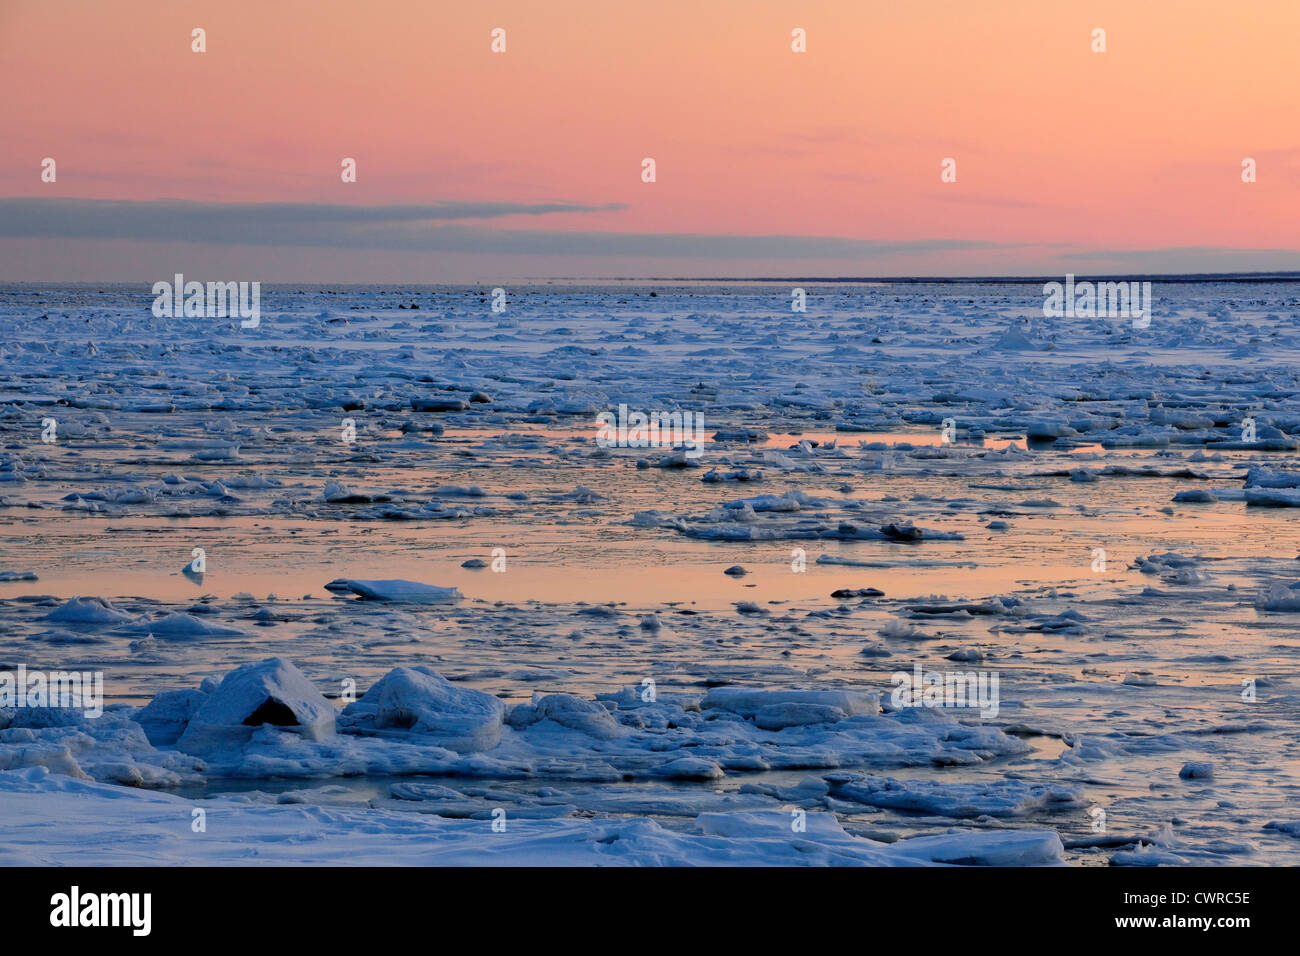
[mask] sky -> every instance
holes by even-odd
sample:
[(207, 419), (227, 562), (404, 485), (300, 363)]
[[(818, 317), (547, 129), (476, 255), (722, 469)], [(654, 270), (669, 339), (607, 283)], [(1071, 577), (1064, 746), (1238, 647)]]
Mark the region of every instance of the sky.
[[(490, 282), (591, 277), (1039, 275), (1300, 270), (1300, 4), (1294, 0), (989, 0), (786, 0), (519, 0), (275, 0), (75, 0), (0, 0), (0, 281), (149, 281), (178, 272), (201, 279), (325, 282)], [(341, 180), (343, 159), (356, 160), (356, 182)], [(792, 51), (793, 30), (805, 31), (807, 52)], [(1255, 160), (1256, 182), (1242, 182), (1244, 159)], [(205, 30), (206, 52), (193, 52), (193, 29)], [(955, 182), (941, 181), (943, 160), (955, 160)], [(505, 53), (491, 50), (495, 28), (505, 30)], [(643, 159), (655, 160), (655, 182), (643, 182)], [(44, 159), (55, 160), (55, 182), (42, 181)], [(1105, 30), (1105, 52), (1094, 52), (1096, 28)]]

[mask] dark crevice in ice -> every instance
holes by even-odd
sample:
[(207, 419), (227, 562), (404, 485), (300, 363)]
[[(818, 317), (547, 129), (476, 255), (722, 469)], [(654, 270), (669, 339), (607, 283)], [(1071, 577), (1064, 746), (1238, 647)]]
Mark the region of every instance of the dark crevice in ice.
[(273, 698), (268, 697), (261, 705), (243, 721), (243, 725), (254, 726), (270, 724), (277, 726), (298, 726), (299, 722), (288, 706)]

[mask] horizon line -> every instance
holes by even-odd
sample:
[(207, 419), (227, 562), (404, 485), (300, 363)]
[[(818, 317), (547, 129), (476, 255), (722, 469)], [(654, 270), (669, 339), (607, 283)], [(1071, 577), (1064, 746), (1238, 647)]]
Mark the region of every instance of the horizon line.
[[(692, 283), (804, 283), (843, 284), (1027, 284), (1056, 281), (1065, 276), (1074, 276), (1084, 281), (1159, 281), (1169, 283), (1223, 282), (1228, 283), (1258, 283), (1300, 281), (1300, 270), (1275, 271), (1172, 273), (1063, 273), (1028, 275), (960, 276), (937, 275), (887, 276), (702, 276), (626, 276), (604, 277), (582, 276), (530, 277), (506, 281), (529, 284), (577, 284)], [(269, 286), (298, 285), (320, 287), (428, 287), (467, 288), (480, 286), (479, 282), (326, 282), (286, 279), (282, 280), (252, 280)], [(132, 285), (149, 280), (110, 279), (92, 280), (12, 280), (0, 278), (0, 284), (6, 287)], [(501, 280), (494, 278), (493, 283), (501, 285)]]

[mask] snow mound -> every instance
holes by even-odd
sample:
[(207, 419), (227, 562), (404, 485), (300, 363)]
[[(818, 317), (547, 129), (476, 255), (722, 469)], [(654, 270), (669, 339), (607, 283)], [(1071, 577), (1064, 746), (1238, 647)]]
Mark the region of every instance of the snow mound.
[(1251, 466), (1248, 470), (1245, 482), (1245, 488), (1300, 488), (1300, 472), (1286, 472), (1268, 469), (1257, 466)]
[(628, 729), (618, 724), (603, 705), (567, 694), (552, 694), (547, 696), (535, 695), (532, 703), (518, 705), (511, 709), (506, 721), (513, 727), (524, 729), (548, 720), (568, 729), (575, 730), (600, 739), (608, 740), (625, 736), (629, 733)]
[(206, 700), (208, 695), (198, 689), (179, 689), (159, 692), (148, 705), (135, 712), (132, 719), (142, 727), (153, 746), (170, 746), (176, 743), (195, 714)]
[(271, 658), (240, 667), (226, 675), (219, 686), (200, 706), (177, 741), (177, 749), (192, 754), (222, 753), (243, 748), (264, 725), (300, 735), (305, 740), (318, 741), (334, 736), (335, 709), (294, 665), (280, 658)]
[(116, 608), (107, 599), (97, 597), (74, 597), (62, 606), (46, 615), (46, 620), (70, 624), (105, 626), (125, 623), (133, 620), (132, 616)]
[(402, 579), (371, 580), (353, 579), (339, 579), (326, 586), (330, 590), (348, 590), (367, 600), (431, 604), (436, 603), (454, 603), (462, 597), (456, 587), (440, 587)]
[(1255, 602), (1255, 606), (1261, 610), (1279, 612), (1300, 612), (1300, 589), (1294, 586), (1290, 587), (1280, 583), (1275, 583), (1260, 593)]
[[(843, 716), (879, 713), (878, 695), (865, 692), (840, 690), (826, 691), (766, 690), (732, 687), (719, 687), (711, 689), (700, 705), (704, 709), (719, 709), (726, 710), (747, 718), (756, 718), (762, 711), (767, 722), (778, 723), (778, 715), (784, 715), (790, 721), (780, 726), (792, 726), (802, 723), (827, 722), (833, 711), (837, 711)], [(823, 715), (826, 719), (817, 721), (806, 719), (817, 714)]]
[(840, 773), (827, 776), (833, 797), (873, 806), (959, 818), (990, 817), (1015, 817), (1043, 809), (1073, 809), (1086, 805), (1082, 791), (1079, 787), (1032, 785), (1014, 780), (1000, 780), (995, 783), (965, 783), (918, 780), (905, 780)]
[(140, 620), (120, 629), (136, 633), (147, 633), (159, 638), (181, 641), (223, 636), (239, 636), (242, 632), (236, 629), (214, 625), (182, 612), (174, 612), (154, 621)]
[(766, 730), (780, 730), (790, 727), (835, 723), (847, 716), (843, 710), (833, 705), (787, 701), (782, 703), (765, 705), (753, 713), (756, 726)]
[(473, 752), (487, 750), (496, 746), (500, 739), (505, 706), (499, 699), (489, 694), (470, 688), (457, 687), (427, 666), (395, 668), (382, 678), (360, 699), (346, 707), (339, 719), (339, 729), (361, 734), (395, 730), (435, 738), (437, 744), (457, 752)]
[(1038, 346), (1034, 343), (1019, 330), (1013, 327), (1008, 327), (1002, 334), (990, 347), (996, 350), (1003, 351), (1038, 351)]

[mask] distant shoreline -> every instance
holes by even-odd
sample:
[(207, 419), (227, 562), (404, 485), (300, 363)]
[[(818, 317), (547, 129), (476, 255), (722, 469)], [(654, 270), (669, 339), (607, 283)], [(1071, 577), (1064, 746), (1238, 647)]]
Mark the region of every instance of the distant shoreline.
[[(913, 276), (865, 277), (839, 276), (736, 277), (533, 277), (505, 281), (507, 286), (543, 286), (570, 287), (594, 285), (634, 287), (669, 284), (718, 285), (801, 284), (818, 285), (955, 285), (1034, 285), (1061, 280), (1063, 274), (1035, 276), (943, 276), (935, 277)], [(1074, 273), (1079, 280), (1147, 281), (1169, 284), (1204, 284), (1209, 283), (1254, 284), (1300, 282), (1300, 271), (1281, 272), (1201, 273)], [(304, 289), (408, 289), (431, 288), (472, 289), (501, 284), (499, 280), (473, 282), (327, 282), (270, 279), (261, 281), (268, 287), (295, 286)], [(0, 280), (0, 291), (30, 288), (96, 288), (137, 285), (146, 280), (63, 281), (59, 280)]]
[[(1028, 276), (950, 276), (820, 277), (812, 276), (739, 278), (735, 277), (619, 277), (608, 279), (595, 279), (572, 277), (547, 281), (601, 282), (633, 283), (638, 282), (689, 282), (734, 283), (757, 282), (765, 283), (884, 284), (1036, 284), (1061, 279), (1062, 273), (1050, 275)], [(1281, 272), (1187, 273), (1101, 273), (1079, 272), (1074, 274), (1081, 279), (1094, 279), (1199, 283), (1204, 282), (1273, 282), (1300, 281), (1300, 271)]]

